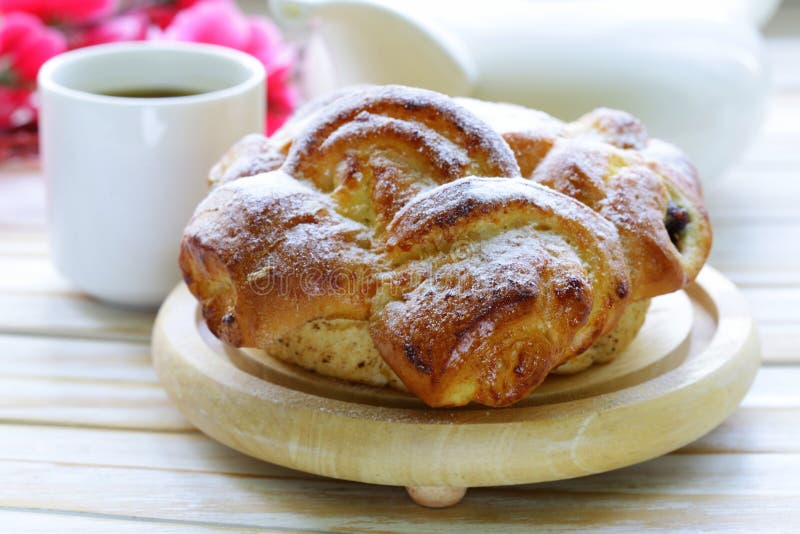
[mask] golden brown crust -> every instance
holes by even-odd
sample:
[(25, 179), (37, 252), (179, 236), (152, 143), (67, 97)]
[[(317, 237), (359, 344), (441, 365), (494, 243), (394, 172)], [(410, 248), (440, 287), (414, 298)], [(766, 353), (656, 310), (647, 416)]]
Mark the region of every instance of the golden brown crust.
[(210, 171), (209, 180), (210, 185), (220, 185), (235, 180), (278, 169), (285, 159), (288, 146), (284, 148), (261, 134), (251, 134), (244, 137), (231, 148)]
[(387, 228), (386, 256), (393, 267), (373, 303), (372, 336), (384, 359), (411, 391), (432, 406), (462, 405), (472, 400), (488, 406), (505, 406), (526, 397), (554, 367), (587, 348), (615, 325), (627, 302), (627, 271), (613, 226), (583, 204), (522, 178), (504, 180), (470, 177), (434, 189), (405, 206)]
[(321, 110), (317, 111), (301, 136), (296, 139), (283, 167), (284, 171), (298, 179), (309, 181), (322, 191), (328, 193), (347, 216), (374, 227), (379, 235), (398, 210), (412, 198), (423, 191), (467, 175), (510, 177), (520, 173), (514, 157), (500, 136), (448, 98), (435, 92), (394, 86), (368, 86), (334, 100)]
[(708, 256), (713, 239), (696, 171), (681, 152), (669, 144), (648, 138), (645, 129), (639, 120), (624, 111), (601, 108), (592, 111), (573, 123), (564, 124), (544, 114), (515, 106), (460, 99), (461, 103), (486, 120), (510, 143), (520, 164), (523, 175), (587, 204), (615, 224), (620, 235), (631, 274), (633, 300), (649, 298), (683, 288), (695, 278)]
[(551, 371), (551, 373), (565, 375), (578, 373), (597, 363), (606, 363), (616, 358), (620, 353), (626, 349), (635, 338), (644, 323), (650, 303), (650, 299), (629, 302), (615, 327), (596, 341), (589, 349), (570, 359)]
[[(412, 128), (398, 134), (408, 142), (400, 154), (411, 155), (406, 148), (419, 148), (429, 143), (420, 143), (426, 136), (435, 144), (439, 139), (445, 146), (430, 148), (437, 153), (431, 162), (444, 177), (452, 180), (469, 174), (491, 176), (519, 176), (519, 170), (514, 158), (509, 156), (507, 146), (498, 135), (484, 123), (443, 95), (436, 92), (399, 86), (367, 86), (330, 102), (324, 110), (316, 113), (313, 120), (293, 145), (284, 170), (293, 176), (313, 181), (323, 189), (329, 189), (326, 184), (332, 170), (324, 164), (326, 157), (319, 158), (318, 151), (330, 150), (331, 138), (342, 127), (355, 127), (360, 133), (354, 140), (356, 149), (371, 149), (368, 131), (359, 126), (378, 116), (386, 122), (412, 124)], [(341, 153), (347, 148), (341, 147), (333, 153)], [(380, 148), (380, 136), (375, 136), (378, 143)], [(347, 137), (346, 131), (340, 137)]]
[[(680, 261), (685, 277), (684, 287), (696, 278), (706, 261), (713, 241), (711, 224), (703, 200), (701, 184), (695, 168), (685, 154), (672, 145), (652, 138), (642, 153), (648, 167), (654, 171), (661, 178), (669, 196), (665, 226), (668, 232), (668, 236), (680, 254)], [(670, 228), (670, 218), (673, 207), (685, 211), (685, 224), (682, 229)], [(674, 289), (667, 289), (658, 294), (666, 293)]]
[(300, 135), (317, 114), (334, 101), (346, 95), (351, 94), (353, 90), (371, 87), (364, 85), (331, 92), (309, 101), (294, 112), (287, 122), (268, 138), (262, 134), (248, 134), (227, 151), (217, 164), (212, 167), (208, 180), (212, 186), (278, 169), (284, 162), (294, 140)]
[(319, 317), (334, 317), (364, 319), (369, 315), (369, 303), (374, 291), (372, 273), (378, 259), (372, 251), (368, 228), (338, 214), (329, 199), (280, 171), (273, 172), (234, 181), (217, 188), (198, 207), (184, 234), (179, 261), (188, 288), (201, 302), (204, 316), (211, 331), (218, 337), (235, 346), (264, 347), (294, 328)]
[(480, 119), (485, 121), (491, 128), (500, 133), (513, 151), (518, 163), (523, 177), (530, 177), (533, 172), (540, 162), (549, 151), (558, 137), (563, 135), (565, 128), (564, 123), (545, 113), (540, 111), (513, 104), (487, 102), (470, 98), (455, 98), (456, 102), (476, 114)]

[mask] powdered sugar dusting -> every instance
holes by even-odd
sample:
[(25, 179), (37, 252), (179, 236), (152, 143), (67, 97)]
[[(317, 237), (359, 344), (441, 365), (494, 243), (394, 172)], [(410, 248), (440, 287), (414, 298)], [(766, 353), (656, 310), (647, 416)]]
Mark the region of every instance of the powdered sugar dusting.
[(485, 175), (508, 176), (519, 176), (519, 170), (513, 154), (501, 136), (486, 124), (444, 95), (428, 90), (389, 85), (362, 88), (334, 100), (311, 121), (307, 130), (294, 143), (287, 159), (286, 170), (293, 175), (301, 167), (300, 162), (314, 154), (330, 135), (342, 125), (356, 119), (358, 115), (365, 113), (384, 116), (421, 124), (437, 132), (455, 144), (463, 147), (472, 159), (485, 162), (484, 169)]

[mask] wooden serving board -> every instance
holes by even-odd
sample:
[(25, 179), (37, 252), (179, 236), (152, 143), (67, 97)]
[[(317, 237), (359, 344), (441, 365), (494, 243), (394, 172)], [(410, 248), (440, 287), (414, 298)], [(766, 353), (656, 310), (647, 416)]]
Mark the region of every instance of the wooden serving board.
[(572, 376), (552, 376), (527, 399), (510, 408), (492, 409), (474, 405), (456, 409), (430, 409), (413, 396), (387, 389), (350, 384), (311, 373), (257, 351), (226, 346), (213, 337), (202, 322), (196, 301), (183, 285), (176, 288), (159, 311), (153, 334), (153, 355), (160, 380), (181, 412), (204, 433), (238, 451), (276, 464), (324, 476), (369, 483), (406, 486), (415, 501), (432, 506), (456, 503), (467, 488), (558, 480), (607, 471), (647, 460), (684, 446), (717, 426), (735, 409), (752, 382), (760, 362), (756, 331), (743, 298), (730, 281), (708, 266), (687, 290), (654, 299), (643, 327), (630, 347), (613, 361)]

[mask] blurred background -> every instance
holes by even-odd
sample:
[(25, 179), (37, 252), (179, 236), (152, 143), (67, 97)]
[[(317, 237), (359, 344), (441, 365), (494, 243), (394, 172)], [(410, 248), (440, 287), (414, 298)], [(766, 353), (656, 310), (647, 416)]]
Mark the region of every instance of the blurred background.
[(800, 84), (800, 0), (727, 0), (652, 2), (621, 0), (527, 0), (436, 2), (369, 0), (23, 0), (0, 0), (0, 225), (38, 229), (44, 226), (44, 187), (38, 164), (36, 72), (47, 58), (72, 48), (113, 41), (168, 39), (214, 43), (247, 51), (267, 67), (267, 133), (273, 132), (304, 100), (348, 82), (411, 83), (447, 92), (522, 103), (570, 121), (596, 106), (620, 107), (641, 117), (651, 136), (664, 138), (688, 152), (699, 168), (708, 207), (717, 229), (730, 220), (736, 230), (718, 231), (711, 261), (722, 268), (743, 240), (754, 246), (759, 242), (751, 203), (770, 205), (769, 220), (797, 216), (795, 167), (798, 161), (800, 115), (796, 91)]
[(242, 50), (257, 57), (267, 69), (267, 134), (274, 132), (302, 101), (327, 91), (353, 83), (401, 83), (429, 88), (451, 94), (524, 104), (569, 121), (598, 106), (619, 107), (640, 117), (652, 135), (673, 142), (688, 153), (708, 183), (720, 177), (746, 148), (760, 127), (770, 71), (762, 31), (778, 35), (792, 24), (784, 16), (773, 18), (781, 0), (727, 0), (652, 2), (625, 0), (506, 0), (498, 2), (440, 0), (436, 2), (373, 0), (23, 0), (0, 0), (0, 160), (37, 155), (36, 74), (43, 61), (66, 50), (108, 42), (139, 40), (172, 40), (211, 43)]

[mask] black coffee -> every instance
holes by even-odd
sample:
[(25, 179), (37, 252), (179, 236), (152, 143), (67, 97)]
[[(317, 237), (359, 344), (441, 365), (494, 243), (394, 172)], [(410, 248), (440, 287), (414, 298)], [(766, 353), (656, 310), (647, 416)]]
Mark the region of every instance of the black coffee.
[(188, 96), (201, 94), (207, 91), (190, 89), (176, 88), (152, 87), (148, 88), (121, 89), (99, 92), (103, 95), (116, 97), (135, 98), (164, 98)]

